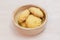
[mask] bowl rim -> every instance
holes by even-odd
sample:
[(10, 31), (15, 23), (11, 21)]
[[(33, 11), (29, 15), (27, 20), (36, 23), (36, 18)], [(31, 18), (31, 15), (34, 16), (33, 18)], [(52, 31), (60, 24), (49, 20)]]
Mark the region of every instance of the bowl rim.
[[(24, 5), (19, 7), (13, 11), (12, 20), (13, 24), (17, 27), (21, 29), (28, 30), (32, 30), (42, 28), (47, 22), (47, 14), (45, 10), (46, 9), (40, 8), (42, 7), (37, 5), (31, 4), (26, 4), (28, 5)], [(35, 6), (42, 9), (42, 10), (45, 14), (46, 17), (44, 21), (40, 26), (41, 27), (38, 26), (34, 28), (26, 28), (22, 27), (16, 23), (14, 19), (14, 15), (16, 14), (17, 10), (20, 10), (18, 9), (25, 6), (29, 6), (30, 5)]]

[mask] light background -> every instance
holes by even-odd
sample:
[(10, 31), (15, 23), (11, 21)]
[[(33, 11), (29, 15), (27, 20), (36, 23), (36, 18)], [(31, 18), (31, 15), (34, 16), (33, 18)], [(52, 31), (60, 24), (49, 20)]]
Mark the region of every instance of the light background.
[[(0, 40), (60, 40), (60, 0), (0, 0)], [(48, 20), (46, 25), (46, 29), (40, 34), (37, 36), (28, 38), (18, 35), (18, 33), (14, 32), (16, 31), (11, 28), (12, 27), (13, 27), (11, 22), (12, 20), (11, 19), (13, 11), (18, 7), (23, 6), (21, 5), (25, 5), (26, 4), (33, 4), (41, 6), (43, 8), (44, 8), (48, 15)]]

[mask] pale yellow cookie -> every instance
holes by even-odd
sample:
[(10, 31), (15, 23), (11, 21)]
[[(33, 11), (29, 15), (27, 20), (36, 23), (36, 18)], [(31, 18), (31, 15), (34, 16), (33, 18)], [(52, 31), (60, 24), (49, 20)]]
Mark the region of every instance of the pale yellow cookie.
[(21, 23), (21, 26), (26, 28), (27, 27), (25, 22)]
[(30, 28), (34, 28), (40, 25), (41, 25), (42, 21), (41, 19), (33, 15), (29, 15), (29, 16), (26, 20), (27, 27)]
[(30, 13), (28, 9), (25, 10), (21, 12), (20, 13), (18, 17), (18, 22), (22, 23), (22, 22), (26, 20), (26, 19), (29, 15)]
[(30, 7), (29, 10), (32, 14), (38, 17), (42, 17), (41, 18), (44, 16), (42, 11), (38, 8), (34, 7)]

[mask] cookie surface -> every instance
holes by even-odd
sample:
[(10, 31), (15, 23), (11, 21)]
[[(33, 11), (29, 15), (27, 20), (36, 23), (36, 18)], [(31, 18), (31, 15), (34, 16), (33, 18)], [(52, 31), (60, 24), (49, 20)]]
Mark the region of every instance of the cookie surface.
[(43, 17), (43, 12), (38, 8), (34, 7), (30, 7), (29, 10), (32, 14), (38, 17), (42, 17), (41, 18)]
[(21, 23), (21, 26), (26, 28), (27, 27), (25, 22)]
[(41, 23), (42, 20), (39, 18), (33, 15), (29, 15), (29, 16), (26, 20), (27, 27), (30, 28), (34, 28), (40, 25), (41, 25), (42, 21)]
[(19, 14), (18, 19), (18, 21), (21, 23), (26, 20), (26, 19), (29, 15), (30, 13), (28, 9), (27, 9), (23, 11)]

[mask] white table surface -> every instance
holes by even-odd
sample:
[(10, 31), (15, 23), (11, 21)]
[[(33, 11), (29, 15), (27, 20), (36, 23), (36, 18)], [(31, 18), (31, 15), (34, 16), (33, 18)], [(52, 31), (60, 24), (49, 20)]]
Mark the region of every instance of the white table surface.
[[(60, 40), (60, 0), (0, 0), (0, 40)], [(48, 15), (48, 20), (46, 25), (46, 29), (40, 34), (34, 37), (31, 37), (27, 38), (29, 37), (24, 37), (20, 35), (15, 31), (17, 30), (14, 30), (10, 27), (14, 27), (13, 26), (11, 22), (11, 19), (13, 11), (18, 7), (26, 4), (33, 4), (38, 5), (45, 9)]]

